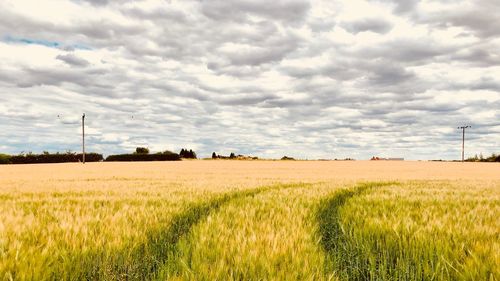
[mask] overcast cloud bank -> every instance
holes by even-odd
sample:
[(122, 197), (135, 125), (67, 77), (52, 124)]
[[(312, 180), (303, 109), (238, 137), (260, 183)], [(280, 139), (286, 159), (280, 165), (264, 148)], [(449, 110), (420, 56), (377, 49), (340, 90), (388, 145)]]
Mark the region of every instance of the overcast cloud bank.
[(467, 155), (499, 153), (500, 144), (500, 2), (495, 0), (457, 1), (382, 0), (308, 1), (303, 0), (273, 1), (256, 0), (170, 1), (87, 0), (49, 1), (5, 0), (0, 3), (0, 152), (79, 150), (79, 118), (84, 111), (87, 116), (88, 150), (109, 154), (131, 151), (137, 146), (148, 146), (153, 151), (189, 147), (201, 155), (238, 153), (269, 157), (293, 156), (297, 158), (345, 158), (367, 159), (374, 155), (424, 159), (459, 159), (461, 135), (456, 126), (473, 125), (467, 133)]

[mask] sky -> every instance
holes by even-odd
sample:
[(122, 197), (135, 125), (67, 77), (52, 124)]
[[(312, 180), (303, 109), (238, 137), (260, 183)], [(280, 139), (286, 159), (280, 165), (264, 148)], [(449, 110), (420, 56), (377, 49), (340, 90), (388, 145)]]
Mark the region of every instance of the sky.
[(470, 125), (466, 132), (466, 155), (500, 153), (500, 1), (496, 0), (220, 0), (46, 0), (1, 0), (0, 5), (0, 153), (80, 151), (82, 113), (86, 114), (87, 151), (109, 154), (132, 152), (138, 146), (145, 146), (154, 151), (193, 149), (202, 157), (209, 157), (212, 152), (227, 155), (231, 152), (265, 158), (288, 156), (305, 159), (396, 157), (415, 159), (460, 159), (462, 136), (458, 126)]

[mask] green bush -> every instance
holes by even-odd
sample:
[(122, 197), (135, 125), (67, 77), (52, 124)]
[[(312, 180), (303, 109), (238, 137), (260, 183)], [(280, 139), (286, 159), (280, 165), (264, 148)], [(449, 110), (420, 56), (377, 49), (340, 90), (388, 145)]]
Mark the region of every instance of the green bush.
[(0, 164), (8, 164), (12, 163), (10, 161), (10, 155), (4, 154), (0, 154)]

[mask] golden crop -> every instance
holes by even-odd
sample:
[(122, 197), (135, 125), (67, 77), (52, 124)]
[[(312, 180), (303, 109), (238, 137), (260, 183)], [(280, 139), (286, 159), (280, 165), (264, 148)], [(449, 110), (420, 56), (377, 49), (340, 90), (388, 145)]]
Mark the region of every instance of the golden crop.
[[(106, 163), (0, 166), (0, 280), (64, 280), (99, 279), (103, 280), (190, 279), (220, 280), (229, 279), (274, 280), (365, 279), (366, 277), (398, 280), (420, 278), (442, 280), (449, 278), (459, 280), (499, 279), (499, 267), (500, 165), (493, 163), (371, 162), (295, 161), (226, 161), (220, 160), (147, 163)], [(358, 193), (354, 192), (362, 181), (371, 186)], [(341, 201), (334, 199), (346, 190), (353, 191)], [(328, 247), (329, 240), (344, 248)]]

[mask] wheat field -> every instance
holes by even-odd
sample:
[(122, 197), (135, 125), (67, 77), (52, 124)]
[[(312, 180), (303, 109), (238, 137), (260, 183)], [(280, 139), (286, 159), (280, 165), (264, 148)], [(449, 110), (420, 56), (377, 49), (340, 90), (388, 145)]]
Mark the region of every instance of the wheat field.
[(495, 163), (481, 163), (342, 161), (198, 161), (143, 163), (102, 163), (0, 166), (0, 280), (500, 280), (500, 166)]

